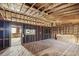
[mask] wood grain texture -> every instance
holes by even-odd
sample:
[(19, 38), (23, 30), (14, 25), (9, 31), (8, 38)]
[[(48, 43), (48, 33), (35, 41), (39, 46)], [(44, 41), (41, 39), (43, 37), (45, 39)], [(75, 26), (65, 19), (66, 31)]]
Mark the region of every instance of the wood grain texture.
[[(36, 55), (40, 56), (38, 55), (42, 56), (46, 55), (45, 56), (47, 55), (48, 56), (78, 56), (79, 54), (79, 50), (78, 52), (79, 46), (79, 45), (68, 42), (61, 41), (52, 39), (48, 39), (46, 40), (42, 40), (38, 41), (25, 44), (24, 46), (30, 51)], [(36, 53), (34, 53), (34, 52), (35, 52)]]
[(0, 56), (32, 56), (33, 54), (26, 49), (21, 45), (16, 46), (10, 47), (6, 49), (1, 51), (0, 54)]
[(0, 52), (0, 55), (3, 56), (35, 56), (33, 55), (40, 56), (79, 56), (79, 45), (77, 44), (70, 43), (62, 41), (52, 39), (48, 39), (46, 40), (42, 40), (34, 42), (27, 43), (22, 46), (18, 46), (10, 47)]

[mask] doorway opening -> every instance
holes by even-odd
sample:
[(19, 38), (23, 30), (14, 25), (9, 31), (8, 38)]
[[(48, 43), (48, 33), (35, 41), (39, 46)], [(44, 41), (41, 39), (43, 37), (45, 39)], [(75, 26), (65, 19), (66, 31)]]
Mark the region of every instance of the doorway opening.
[(22, 32), (22, 26), (16, 25), (11, 25), (11, 46), (14, 46), (21, 45)]

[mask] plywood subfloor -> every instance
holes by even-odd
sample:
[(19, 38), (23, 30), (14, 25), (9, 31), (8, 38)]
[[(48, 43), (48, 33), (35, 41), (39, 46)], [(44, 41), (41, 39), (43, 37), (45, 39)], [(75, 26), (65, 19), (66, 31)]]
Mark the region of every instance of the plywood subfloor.
[(10, 48), (5, 49), (0, 52), (0, 56), (32, 56), (33, 54), (26, 49), (21, 45), (17, 45), (19, 46), (8, 47)]
[(46, 40), (42, 40), (33, 42), (27, 43), (22, 46), (23, 45), (13, 46), (15, 47), (10, 47), (6, 49), (1, 52), (0, 53), (1, 57), (2, 55), (5, 56), (31, 56), (35, 55), (42, 56), (40, 55), (44, 56), (48, 55), (46, 56), (79, 56), (79, 45), (74, 44), (72, 43), (61, 41), (56, 40), (52, 39), (48, 39)]
[(11, 38), (11, 46), (21, 45), (21, 38), (19, 37), (15, 38)]
[(25, 47), (26, 48), (33, 53), (35, 53), (35, 55), (43, 55), (56, 56), (79, 56), (79, 45), (77, 45), (72, 43), (61, 41), (56, 40), (52, 39), (46, 39), (48, 40), (43, 40), (35, 42), (28, 43), (24, 45)]

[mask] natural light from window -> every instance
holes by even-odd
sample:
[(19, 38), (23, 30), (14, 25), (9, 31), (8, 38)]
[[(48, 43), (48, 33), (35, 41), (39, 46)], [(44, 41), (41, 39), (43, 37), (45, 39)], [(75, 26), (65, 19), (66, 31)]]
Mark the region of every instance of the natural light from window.
[(11, 28), (11, 32), (14, 33), (16, 33), (16, 28)]

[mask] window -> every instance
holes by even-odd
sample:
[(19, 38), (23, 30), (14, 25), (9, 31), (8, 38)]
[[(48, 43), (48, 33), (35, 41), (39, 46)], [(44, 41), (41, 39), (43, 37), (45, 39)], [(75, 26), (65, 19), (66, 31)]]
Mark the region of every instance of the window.
[(16, 28), (11, 28), (11, 32), (14, 33), (16, 33)]
[(35, 35), (35, 30), (33, 29), (26, 29), (26, 35)]

